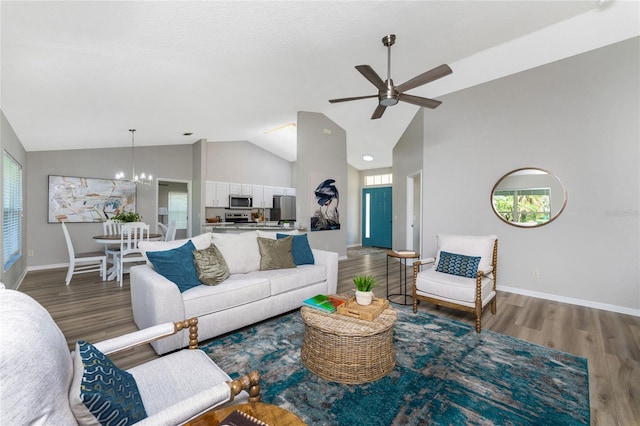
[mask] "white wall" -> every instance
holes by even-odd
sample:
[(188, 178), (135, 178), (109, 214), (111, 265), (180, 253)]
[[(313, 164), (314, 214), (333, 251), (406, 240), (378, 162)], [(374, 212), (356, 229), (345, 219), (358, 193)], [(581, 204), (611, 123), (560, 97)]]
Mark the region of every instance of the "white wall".
[[(434, 252), (436, 233), (498, 234), (499, 239), (498, 285), (534, 295), (552, 295), (560, 300), (582, 301), (586, 304), (640, 315), (640, 277), (639, 273), (640, 245), (640, 125), (640, 38), (635, 38), (442, 97), (443, 103), (437, 110), (423, 110), (424, 120), (423, 242), (425, 253)], [(557, 175), (567, 188), (568, 202), (565, 211), (553, 222), (540, 228), (524, 229), (507, 225), (496, 217), (490, 206), (490, 191), (497, 180), (508, 171), (523, 167), (541, 167)], [(532, 278), (532, 269), (540, 270), (539, 278)]]
[(317, 206), (313, 192), (317, 184), (316, 177), (321, 176), (335, 179), (340, 194), (339, 207), (341, 229), (324, 231), (308, 232), (311, 247), (337, 252), (342, 257), (346, 256), (347, 237), (349, 204), (348, 189), (348, 178), (346, 156), (346, 131), (322, 114), (309, 112), (298, 112), (297, 119), (297, 144), (296, 184), (298, 212), (298, 223), (307, 228), (310, 228), (310, 219)]
[(362, 178), (359, 171), (351, 165), (347, 165), (348, 175), (348, 183), (347, 187), (348, 207), (346, 220), (347, 228), (347, 246), (357, 246), (361, 245), (361, 234), (360, 230), (361, 226), (361, 206)]
[[(419, 111), (413, 119), (393, 149), (393, 204), (394, 208), (393, 215), (393, 249), (401, 249), (413, 246), (413, 243), (407, 242), (407, 218), (406, 209), (408, 193), (406, 181), (408, 176), (412, 176), (421, 171), (423, 166), (423, 153), (424, 149), (423, 145), (424, 125), (425, 119), (423, 114)], [(422, 248), (414, 246), (413, 249), (422, 254)], [(424, 188), (423, 191), (428, 191), (428, 188)]]
[(207, 142), (206, 147), (206, 180), (283, 187), (292, 187), (291, 163), (247, 141), (234, 141), (232, 142)]

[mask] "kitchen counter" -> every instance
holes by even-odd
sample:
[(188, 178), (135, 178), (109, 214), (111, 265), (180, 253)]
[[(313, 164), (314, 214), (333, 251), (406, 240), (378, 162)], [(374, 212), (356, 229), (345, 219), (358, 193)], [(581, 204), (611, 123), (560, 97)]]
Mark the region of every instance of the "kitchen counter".
[(246, 232), (254, 230), (269, 231), (290, 231), (296, 229), (301, 232), (306, 232), (306, 229), (302, 228), (286, 227), (282, 225), (269, 225), (257, 223), (237, 223), (224, 222), (220, 223), (209, 223), (202, 225), (205, 232), (228, 233), (237, 233)]

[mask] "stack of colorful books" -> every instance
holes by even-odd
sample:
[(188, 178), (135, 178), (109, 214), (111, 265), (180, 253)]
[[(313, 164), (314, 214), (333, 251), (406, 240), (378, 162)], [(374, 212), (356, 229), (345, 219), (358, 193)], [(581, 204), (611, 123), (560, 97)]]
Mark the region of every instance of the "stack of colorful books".
[(303, 301), (303, 306), (308, 306), (312, 308), (318, 309), (325, 312), (331, 313), (336, 311), (337, 307), (345, 303), (343, 299), (337, 297), (320, 294)]

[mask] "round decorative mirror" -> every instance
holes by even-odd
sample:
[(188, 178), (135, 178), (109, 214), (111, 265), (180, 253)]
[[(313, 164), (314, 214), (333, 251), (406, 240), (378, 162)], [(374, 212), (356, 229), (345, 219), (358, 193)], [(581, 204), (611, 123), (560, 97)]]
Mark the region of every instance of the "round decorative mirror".
[(500, 219), (513, 226), (529, 228), (542, 226), (556, 219), (565, 208), (567, 200), (567, 192), (561, 181), (553, 174), (545, 170), (531, 167), (533, 168), (522, 168), (511, 171), (500, 178), (493, 188), (491, 194), (491, 201), (494, 212)]

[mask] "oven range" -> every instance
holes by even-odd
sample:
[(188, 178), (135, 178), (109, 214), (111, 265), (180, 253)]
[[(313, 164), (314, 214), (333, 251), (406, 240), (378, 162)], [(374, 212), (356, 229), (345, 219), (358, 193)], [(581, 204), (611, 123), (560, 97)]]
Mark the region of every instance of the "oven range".
[(225, 213), (225, 222), (234, 223), (256, 223), (255, 221), (251, 221), (250, 218), (250, 214), (247, 212), (227, 212), (229, 213)]

